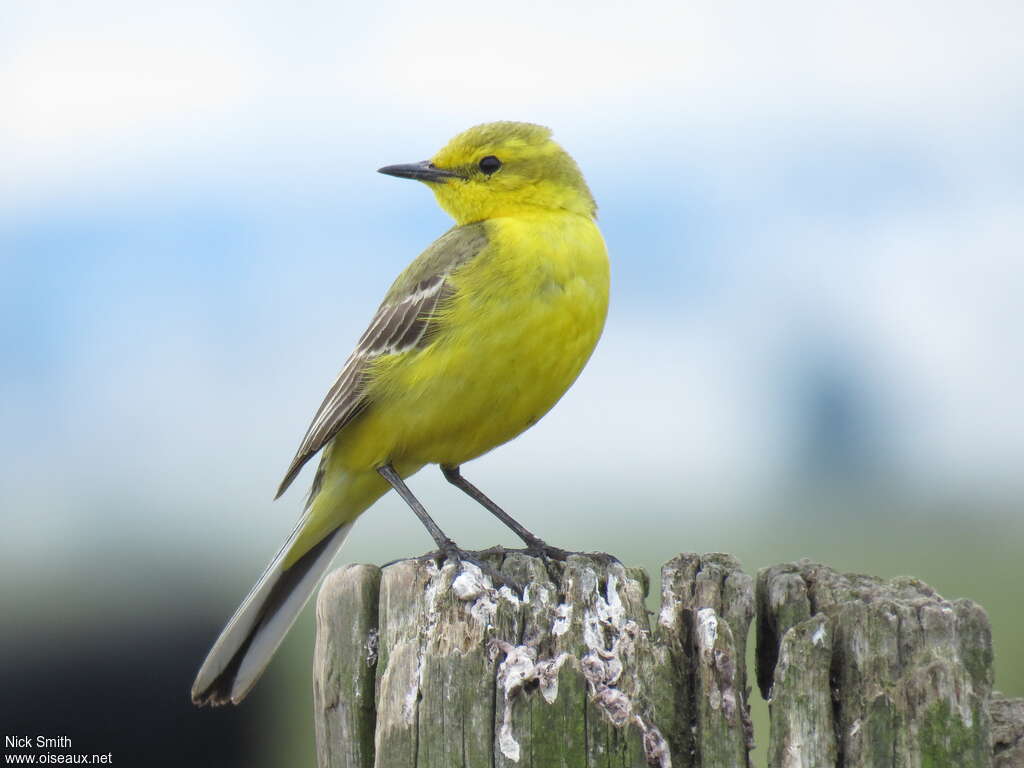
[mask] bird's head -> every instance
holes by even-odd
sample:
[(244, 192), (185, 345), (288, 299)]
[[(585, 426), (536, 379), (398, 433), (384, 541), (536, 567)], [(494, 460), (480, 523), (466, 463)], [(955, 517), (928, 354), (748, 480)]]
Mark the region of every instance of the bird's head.
[(519, 122), (495, 122), (475, 126), (456, 136), (430, 160), (418, 163), (388, 166), (380, 169), (381, 173), (423, 181), (432, 189), (439, 203), (460, 225), (502, 216), (517, 215), (540, 209), (569, 211), (588, 217), (596, 216), (596, 204), (576, 163), (551, 137), (550, 128)]

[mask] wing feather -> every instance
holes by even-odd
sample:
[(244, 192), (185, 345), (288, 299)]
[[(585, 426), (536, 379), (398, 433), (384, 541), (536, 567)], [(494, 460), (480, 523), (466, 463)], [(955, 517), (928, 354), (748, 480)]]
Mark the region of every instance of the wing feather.
[(365, 392), (368, 364), (377, 357), (401, 353), (429, 343), (431, 322), (438, 304), (453, 293), (447, 279), (453, 270), (479, 253), (487, 243), (482, 224), (452, 230), (436, 242), (423, 254), (396, 280), (320, 405), (277, 491), (276, 499), (285, 492), (307, 461), (326, 445), (346, 425), (370, 404)]

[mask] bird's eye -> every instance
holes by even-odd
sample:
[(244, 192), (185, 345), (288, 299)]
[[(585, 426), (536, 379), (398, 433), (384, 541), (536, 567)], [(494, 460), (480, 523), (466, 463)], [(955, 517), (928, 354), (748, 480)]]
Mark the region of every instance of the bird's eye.
[(479, 161), (479, 167), (482, 172), (487, 175), (490, 175), (497, 171), (502, 165), (501, 161), (496, 156), (486, 156)]

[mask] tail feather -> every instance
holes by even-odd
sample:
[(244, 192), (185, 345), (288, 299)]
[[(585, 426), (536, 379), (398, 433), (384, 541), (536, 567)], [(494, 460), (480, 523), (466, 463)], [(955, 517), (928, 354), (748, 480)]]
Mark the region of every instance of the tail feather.
[(192, 701), (199, 706), (208, 705), (237, 704), (245, 697), (259, 678), (344, 542), (352, 526), (351, 522), (340, 525), (285, 568), (291, 549), (308, 520), (307, 513), (223, 630), (198, 672), (191, 693)]

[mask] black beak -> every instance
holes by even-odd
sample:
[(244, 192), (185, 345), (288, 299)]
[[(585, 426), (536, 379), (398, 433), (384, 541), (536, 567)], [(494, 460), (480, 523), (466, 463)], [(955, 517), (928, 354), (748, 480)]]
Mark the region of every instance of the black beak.
[(459, 174), (435, 166), (429, 161), (423, 161), (418, 163), (391, 165), (380, 168), (378, 172), (396, 177), (413, 179), (426, 182), (444, 182), (451, 178), (460, 178)]

